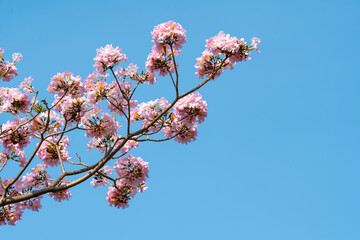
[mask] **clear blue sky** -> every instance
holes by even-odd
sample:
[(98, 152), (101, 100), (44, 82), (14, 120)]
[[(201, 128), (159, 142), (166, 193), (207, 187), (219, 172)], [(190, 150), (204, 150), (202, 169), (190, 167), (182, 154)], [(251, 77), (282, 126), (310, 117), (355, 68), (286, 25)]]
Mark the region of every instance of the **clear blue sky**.
[[(132, 62), (143, 68), (152, 45), (150, 33), (155, 25), (170, 20), (178, 21), (187, 31), (188, 40), (179, 59), (182, 92), (200, 82), (194, 75), (195, 58), (204, 50), (205, 40), (222, 30), (234, 36), (243, 37), (249, 42), (253, 35), (262, 39), (261, 54), (254, 54), (251, 61), (238, 64), (234, 71), (227, 71), (219, 78), (199, 91), (208, 102), (209, 116), (200, 127), (198, 141), (187, 145), (180, 145), (172, 141), (160, 144), (144, 144), (134, 153), (150, 163), (150, 177), (147, 191), (133, 199), (128, 210), (119, 210), (108, 206), (105, 199), (106, 189), (93, 189), (88, 182), (72, 190), (72, 200), (60, 204), (46, 197), (39, 213), (26, 211), (16, 227), (1, 227), (0, 239), (128, 239), (181, 240), (185, 239), (304, 240), (358, 240), (360, 235), (360, 174), (360, 59), (360, 1), (224, 1), (127, 1), (16, 1), (0, 0), (1, 17), (0, 26), (1, 33), (0, 46), (6, 50), (5, 56), (9, 58), (12, 52), (21, 52), (25, 57), (18, 67), (20, 74), (13, 85), (1, 82), (1, 86), (15, 86), (27, 76), (32, 76), (36, 87), (46, 97), (45, 88), (54, 74), (68, 70), (85, 78), (92, 70), (96, 49), (109, 43), (122, 48)], [(144, 88), (137, 93), (140, 100), (145, 101), (169, 95), (170, 79), (159, 79), (157, 85)], [(73, 141), (71, 153), (85, 149), (86, 142), (78, 143), (76, 136), (72, 136)], [(99, 156), (94, 152), (82, 153), (90, 162)]]

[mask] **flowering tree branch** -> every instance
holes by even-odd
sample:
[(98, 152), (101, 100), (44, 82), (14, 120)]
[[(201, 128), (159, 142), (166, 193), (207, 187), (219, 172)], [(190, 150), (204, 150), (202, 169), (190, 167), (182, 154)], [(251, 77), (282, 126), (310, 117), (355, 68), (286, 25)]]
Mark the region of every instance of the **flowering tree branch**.
[[(43, 195), (47, 194), (57, 201), (69, 200), (71, 188), (92, 178), (91, 185), (95, 187), (110, 185), (106, 198), (109, 205), (119, 208), (127, 208), (129, 202), (138, 192), (142, 192), (147, 188), (146, 183), (148, 176), (148, 163), (143, 161), (141, 157), (136, 157), (128, 153), (145, 141), (160, 142), (172, 140), (185, 144), (196, 140), (198, 124), (202, 123), (207, 115), (207, 103), (197, 91), (208, 82), (217, 78), (226, 69), (231, 69), (238, 62), (250, 59), (250, 50), (258, 51), (259, 39), (253, 37), (251, 45), (247, 45), (244, 40), (226, 35), (222, 32), (206, 41), (206, 48), (201, 57), (196, 59), (196, 75), (200, 78), (206, 78), (200, 84), (180, 95), (178, 65), (175, 59), (186, 40), (186, 32), (180, 24), (170, 21), (155, 27), (152, 33), (154, 45), (146, 61), (146, 71), (138, 72), (138, 67), (130, 63), (127, 68), (116, 67), (120, 63), (128, 60), (120, 48), (107, 45), (97, 50), (94, 67), (96, 71), (89, 75), (83, 82), (80, 76), (75, 76), (69, 72), (59, 73), (52, 78), (47, 89), (54, 96), (54, 100), (50, 105), (44, 100), (37, 102), (38, 93), (31, 84), (32, 78), (27, 78), (16, 88), (0, 88), (0, 114), (9, 114), (15, 118), (0, 126), (0, 138), (3, 148), (0, 154), (0, 173), (6, 170), (9, 161), (19, 162), (20, 171), (12, 178), (0, 177), (0, 225), (8, 224), (13, 225), (20, 219), (25, 209), (39, 211)], [(146, 84), (154, 84), (157, 80), (156, 74), (164, 77), (168, 75), (173, 83), (175, 94), (174, 99), (170, 102), (163, 98), (139, 104), (134, 97), (137, 88)], [(83, 161), (77, 153), (79, 162), (71, 162), (67, 148), (71, 144), (67, 134), (74, 131), (83, 131), (89, 139), (88, 150), (96, 149), (104, 155), (93, 165)], [(5, 61), (2, 55), (5, 51), (0, 48), (0, 79), (6, 82), (18, 75), (15, 63), (21, 61), (22, 55), (18, 53), (13, 54), (13, 62)], [(26, 157), (25, 148), (35, 140), (39, 140), (30, 157)], [(60, 174), (54, 179), (50, 177), (51, 170), (60, 165)], [(125, 130), (120, 124), (121, 116), (125, 122)], [(109, 71), (114, 80), (109, 80)], [(70, 181), (65, 177), (76, 177)], [(35, 94), (32, 102), (29, 96)], [(124, 137), (119, 134), (125, 132)], [(165, 137), (156, 137), (161, 134)], [(113, 167), (106, 165), (112, 163)]]

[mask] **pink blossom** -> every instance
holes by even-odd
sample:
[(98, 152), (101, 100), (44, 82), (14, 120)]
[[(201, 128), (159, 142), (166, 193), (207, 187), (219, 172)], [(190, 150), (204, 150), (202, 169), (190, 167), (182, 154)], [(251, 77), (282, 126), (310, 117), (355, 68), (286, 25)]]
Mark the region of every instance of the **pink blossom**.
[[(106, 186), (104, 185), (109, 184), (108, 180), (106, 178), (99, 174), (96, 174), (92, 180), (90, 184), (95, 188), (99, 187), (100, 186)], [(111, 174), (112, 172), (112, 168), (109, 166), (104, 166), (100, 171), (102, 174), (107, 175)]]
[(238, 53), (241, 49), (241, 47), (246, 45), (243, 38), (239, 39), (235, 37), (230, 37), (230, 35), (229, 34), (225, 35), (224, 31), (220, 31), (219, 34), (207, 40), (206, 41), (206, 46), (210, 52), (214, 53), (215, 54), (220, 53), (224, 54), (231, 55)]
[(31, 169), (31, 172), (22, 177), (21, 182), (21, 189), (24, 190), (32, 188), (39, 189), (43, 186), (47, 186), (48, 182), (48, 180), (52, 177), (44, 170), (48, 167), (46, 165), (42, 163), (43, 164), (38, 164), (36, 167)]
[(0, 165), (6, 165), (8, 160), (10, 159), (10, 157), (8, 153), (4, 150), (3, 149), (0, 153)]
[(24, 113), (29, 110), (29, 109), (31, 102), (30, 98), (25, 94), (21, 92), (18, 88), (0, 88), (1, 94), (0, 93), (0, 98), (3, 99), (2, 106), (0, 107), (0, 111), (3, 112), (8, 112), (14, 115), (18, 114), (20, 112)]
[(121, 158), (117, 161), (114, 164), (114, 168), (116, 175), (117, 173), (120, 178), (122, 178), (123, 182), (131, 186), (136, 187), (140, 184), (146, 181), (146, 180), (149, 176), (148, 175), (148, 163), (143, 161), (141, 157), (136, 158), (131, 155), (131, 154), (127, 157)]
[[(13, 121), (9, 121), (3, 125), (2, 129), (3, 133), (3, 135), (0, 139), (0, 141), (6, 150), (12, 151), (21, 150), (22, 150), (31, 142), (32, 138), (31, 136), (32, 134), (28, 127), (25, 124), (27, 121), (26, 117), (21, 119), (17, 118), (16, 117)], [(23, 124), (22, 126), (19, 125)]]
[(41, 113), (32, 121), (31, 122), (29, 127), (33, 133), (33, 134), (38, 133), (45, 133), (45, 128), (47, 133), (53, 133), (61, 131), (62, 125), (63, 127), (64, 121), (62, 117), (56, 112), (51, 110), (50, 112), (49, 119), (49, 123), (48, 120), (48, 112), (45, 112)]
[[(141, 120), (141, 124), (143, 128), (147, 126), (162, 112), (166, 109), (169, 105), (168, 101), (164, 98), (160, 98), (162, 99), (157, 99), (154, 101), (150, 101), (146, 103), (142, 103), (136, 108), (132, 111), (132, 119), (137, 121)], [(153, 132), (157, 131), (161, 127), (162, 119), (160, 119), (152, 125), (149, 129), (149, 131)]]
[(256, 48), (256, 52), (259, 53), (261, 52), (259, 51), (257, 46), (260, 45), (261, 40), (258, 38), (254, 37), (250, 40), (252, 41), (251, 48), (252, 46), (255, 50)]
[(66, 147), (70, 145), (69, 140), (67, 136), (63, 136), (59, 142), (59, 137), (52, 136), (43, 142), (38, 152), (37, 153), (38, 158), (43, 160), (43, 163), (49, 166), (53, 167), (59, 165), (60, 161), (60, 160), (65, 161), (69, 159), (69, 154), (66, 148)]
[(58, 97), (62, 97), (65, 93), (69, 94), (66, 96), (70, 96), (74, 98), (83, 96), (84, 91), (84, 87), (80, 76), (74, 76), (73, 73), (66, 71), (67, 72), (59, 73), (52, 78), (49, 85), (47, 89), (49, 93), (54, 94)]
[(220, 54), (214, 55), (207, 49), (205, 49), (205, 50), (202, 54), (202, 56), (196, 59), (197, 62), (195, 66), (196, 70), (197, 70), (195, 74), (201, 79), (205, 76), (209, 77), (210, 75), (214, 74), (212, 79), (214, 79), (221, 75), (221, 74), (224, 70), (224, 68), (221, 68), (220, 63), (221, 65), (220, 58)]
[(137, 192), (135, 188), (129, 185), (125, 184), (120, 180), (121, 181), (117, 181), (116, 185), (116, 189), (115, 187), (109, 187), (106, 197), (106, 199), (108, 202), (109, 206), (114, 206), (118, 208), (122, 208), (124, 209), (128, 207), (128, 203), (131, 198), (135, 196)]
[[(154, 47), (153, 50), (148, 56), (147, 61), (145, 64), (147, 71), (153, 76), (155, 72), (158, 72), (160, 76), (166, 76), (169, 72), (173, 73), (175, 71), (175, 67), (174, 66), (173, 61), (166, 56), (166, 53), (156, 51)], [(156, 82), (156, 78), (153, 78), (152, 81), (149, 81), (150, 84), (153, 84), (153, 82)]]
[(138, 70), (138, 69), (137, 65), (135, 65), (132, 63), (130, 63), (128, 67), (125, 69), (124, 69), (120, 67), (119, 66), (115, 72), (115, 74), (118, 78), (122, 78), (126, 76), (127, 76), (132, 79), (133, 78), (133, 74), (134, 76)]
[[(114, 96), (109, 96), (109, 101), (108, 108), (110, 111), (115, 113), (119, 115), (120, 116), (124, 115), (124, 113), (127, 114), (128, 108), (128, 103), (125, 98), (124, 98), (120, 95), (112, 95)], [(130, 108), (136, 107), (137, 105), (137, 100), (133, 99), (130, 99)]]
[(202, 123), (207, 115), (207, 102), (203, 100), (202, 101), (202, 96), (197, 91), (196, 93), (188, 95), (183, 98), (182, 98), (175, 104), (173, 113), (178, 119), (182, 119), (182, 121), (190, 123), (190, 124), (194, 122), (198, 123)]
[[(87, 146), (87, 150), (91, 152), (92, 148), (96, 148), (99, 152), (104, 153), (115, 141), (117, 136), (115, 135), (107, 135), (101, 138), (93, 138), (88, 142)], [(115, 147), (119, 145), (120, 143), (120, 141), (119, 140), (115, 146)]]
[[(95, 77), (94, 78), (90, 75), (85, 81), (85, 86), (87, 98), (90, 105), (93, 106), (101, 101), (101, 100), (106, 99), (107, 96), (112, 95), (111, 92), (113, 88), (115, 88), (114, 84), (109, 85), (105, 80), (105, 79), (98, 80), (95, 75)], [(92, 80), (96, 79), (96, 81)]]
[(41, 202), (40, 200), (44, 197), (40, 196), (29, 200), (27, 200), (19, 203), (19, 204), (22, 209), (29, 209), (33, 211), (39, 212), (39, 208), (40, 210), (42, 207)]
[(250, 50), (255, 50), (258, 52), (257, 46), (260, 42), (260, 39), (256, 38), (253, 38), (252, 45), (248, 46), (243, 38), (239, 39), (235, 37), (230, 37), (230, 35), (220, 31), (216, 36), (212, 37), (206, 41), (206, 50), (202, 53), (202, 57), (198, 58), (195, 67), (197, 70), (196, 74), (199, 78), (203, 78), (205, 76), (214, 79), (219, 76), (226, 69), (233, 69), (233, 67), (237, 62), (244, 61), (250, 58)]
[(31, 77), (27, 77), (29, 78), (25, 78), (24, 81), (22, 81), (18, 87), (21, 88), (23, 88), (23, 90), (28, 96), (31, 93), (35, 92), (35, 91), (32, 85), (31, 84), (32, 80), (33, 82), (33, 78)]
[(85, 128), (87, 129), (85, 133), (86, 138), (87, 137), (102, 137), (106, 135), (115, 133), (119, 127), (118, 123), (107, 113), (103, 113), (101, 118), (97, 118), (99, 117), (95, 115), (93, 116), (89, 116), (89, 114), (86, 114), (84, 118), (82, 118), (81, 125)]
[(4, 82), (8, 82), (12, 80), (14, 77), (19, 75), (17, 71), (17, 69), (14, 63), (11, 63), (7, 61), (0, 61), (0, 78), (1, 80), (1, 77)]
[[(132, 149), (134, 149), (138, 147), (139, 146), (139, 142), (132, 140), (128, 140), (120, 150), (122, 154), (124, 154), (128, 152)], [(121, 142), (120, 140), (119, 143)]]
[(99, 49), (97, 49), (97, 54), (95, 58), (94, 57), (95, 62), (94, 66), (93, 66), (100, 75), (104, 75), (106, 74), (106, 70), (115, 66), (121, 61), (127, 61), (126, 55), (120, 52), (123, 50), (119, 48), (118, 47), (114, 48), (110, 45), (106, 45), (104, 48), (102, 47)]
[[(73, 123), (77, 123), (81, 121), (82, 117), (84, 117), (85, 114), (87, 110), (87, 99), (84, 97), (72, 98), (71, 96), (67, 96), (63, 98), (62, 98), (59, 103), (55, 108), (55, 110), (62, 112), (61, 113), (70, 125)], [(57, 97), (54, 101), (54, 102), (58, 102), (58, 101)]]
[(183, 44), (186, 43), (186, 32), (180, 24), (173, 21), (168, 21), (168, 22), (160, 24), (154, 27), (154, 29), (152, 33), (151, 34), (153, 38), (153, 42), (157, 45), (158, 45), (165, 46), (163, 45), (171, 44), (175, 50), (181, 49)]
[(165, 136), (170, 137), (174, 137), (174, 140), (180, 143), (188, 143), (196, 140), (198, 123), (202, 123), (207, 115), (207, 105), (206, 101), (202, 100), (202, 96), (198, 93), (194, 93), (186, 96), (178, 101), (175, 105), (174, 109), (171, 113), (169, 118), (166, 121), (162, 130)]
[(9, 224), (14, 226), (17, 222), (18, 221), (22, 219), (22, 216), (23, 212), (21, 209), (17, 208), (16, 209), (12, 203), (11, 205), (7, 205), (1, 208), (0, 209), (0, 226), (3, 225)]
[[(68, 200), (72, 197), (71, 193), (69, 189), (67, 189), (62, 191), (49, 193), (47, 194), (51, 197), (54, 197), (54, 200), (60, 202), (62, 202), (64, 200)], [(65, 183), (60, 184), (62, 185)], [(66, 181), (65, 178), (64, 181)]]
[(13, 53), (12, 56), (13, 62), (22, 62), (20, 61), (24, 58), (23, 57), (21, 53)]

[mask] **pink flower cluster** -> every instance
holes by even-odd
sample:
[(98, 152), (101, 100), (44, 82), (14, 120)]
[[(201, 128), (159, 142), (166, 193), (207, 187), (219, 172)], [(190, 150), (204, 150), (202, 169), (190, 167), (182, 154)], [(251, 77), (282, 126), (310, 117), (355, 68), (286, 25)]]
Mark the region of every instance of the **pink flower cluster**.
[(145, 65), (146, 67), (149, 79), (148, 80), (149, 84), (156, 82), (155, 72), (158, 72), (160, 76), (164, 76), (175, 71), (174, 63), (172, 60), (174, 56), (180, 54), (180, 50), (186, 41), (186, 32), (181, 25), (173, 21), (168, 22), (156, 25), (152, 33), (153, 41), (155, 44), (152, 49), (152, 52), (149, 54)]
[(118, 208), (122, 208), (124, 209), (128, 207), (129, 206), (128, 202), (129, 202), (131, 198), (135, 197), (137, 190), (130, 186), (125, 184), (122, 184), (120, 180), (116, 182), (116, 187), (109, 187), (106, 197), (107, 203), (108, 201), (109, 206), (114, 206)]
[[(20, 220), (22, 220), (22, 216), (25, 209), (29, 209), (33, 211), (37, 211), (38, 212), (42, 207), (40, 201), (42, 198), (42, 196), (18, 203), (5, 206), (0, 209), (0, 226), (8, 224), (14, 226)], [(0, 187), (0, 191), (2, 191), (1, 189)]]
[[(17, 181), (14, 184), (9, 190), (7, 196), (12, 197), (18, 196), (32, 191), (34, 189), (40, 189), (45, 186), (45, 187), (50, 186), (53, 182), (50, 175), (46, 172), (47, 165), (43, 164), (39, 164), (34, 168), (32, 168), (30, 173), (28, 173)], [(8, 224), (11, 225), (15, 225), (17, 221), (22, 219), (22, 216), (25, 209), (29, 209), (33, 211), (39, 211), (42, 207), (40, 200), (43, 198), (41, 196), (31, 199), (13, 204), (7, 205), (1, 208), (0, 209), (0, 226)], [(68, 200), (71, 196), (70, 190), (66, 190), (54, 193), (50, 193), (47, 195), (53, 196), (56, 201)], [(4, 191), (3, 187), (0, 183), (0, 198)], [(5, 179), (4, 184), (8, 184), (14, 179)], [(59, 185), (63, 185), (67, 180), (63, 180)]]
[(17, 88), (4, 88), (0, 87), (0, 113), (4, 112), (8, 112), (14, 115), (18, 114), (20, 112), (24, 113), (29, 110), (30, 105), (31, 101), (28, 95), (23, 93)]
[[(64, 121), (61, 117), (57, 112), (51, 110), (49, 115), (47, 112), (40, 113), (37, 117), (36, 115), (35, 119), (30, 123), (29, 127), (30, 129), (33, 133), (41, 133), (45, 134), (45, 129), (47, 133), (53, 133), (61, 131), (61, 127), (63, 126), (64, 122)], [(49, 122), (48, 119), (48, 115), (49, 117)]]
[(130, 82), (123, 82), (119, 84), (122, 90), (120, 90), (118, 86), (113, 82), (114, 87), (112, 92), (111, 93), (108, 97), (108, 109), (112, 112), (117, 114), (120, 116), (126, 115), (128, 111), (129, 106), (127, 105), (130, 105), (130, 110), (138, 105), (138, 101), (132, 98), (128, 101), (125, 97), (127, 97), (131, 95), (131, 89), (132, 83)]
[(4, 82), (8, 82), (11, 81), (14, 77), (19, 75), (17, 71), (17, 69), (15, 65), (15, 62), (21, 62), (21, 61), (23, 57), (20, 53), (15, 53), (12, 55), (13, 61), (11, 63), (3, 59), (2, 55), (4, 52), (4, 50), (0, 48), (0, 80), (1, 78)]
[(197, 62), (195, 66), (197, 70), (196, 75), (200, 78), (212, 76), (212, 80), (219, 76), (226, 69), (233, 69), (233, 67), (237, 62), (244, 61), (250, 58), (250, 50), (255, 50), (259, 52), (256, 46), (260, 44), (260, 39), (256, 38), (253, 38), (252, 45), (248, 46), (243, 38), (239, 39), (235, 37), (230, 37), (230, 35), (220, 31), (219, 34), (206, 40), (206, 48), (201, 57), (197, 58)]
[(85, 83), (84, 86), (88, 101), (89, 105), (93, 106), (100, 102), (101, 100), (106, 99), (107, 96), (112, 95), (111, 92), (112, 90), (115, 86), (112, 84), (109, 85), (104, 78), (104, 77), (99, 75), (98, 73), (94, 72), (88, 76), (84, 83)]
[[(12, 197), (16, 196), (21, 195), (30, 191), (33, 189), (39, 189), (43, 186), (48, 184), (48, 180), (50, 176), (45, 170), (46, 166), (39, 164), (35, 167), (37, 168), (32, 168), (30, 173), (27, 174), (17, 181), (9, 191), (7, 195)], [(43, 197), (41, 196), (32, 199), (13, 204), (0, 208), (0, 226), (7, 224), (11, 225), (15, 225), (17, 221), (22, 219), (22, 214), (25, 209), (29, 209), (33, 211), (39, 211), (42, 207), (40, 201)], [(4, 190), (0, 183), (0, 198)], [(14, 179), (6, 179), (4, 184), (10, 184), (8, 183)]]
[(184, 43), (186, 43), (186, 32), (180, 24), (173, 21), (168, 21), (168, 22), (160, 24), (154, 27), (154, 29), (152, 33), (151, 34), (153, 38), (153, 41), (158, 48), (163, 48), (164, 46), (169, 47), (168, 45), (172, 45), (172, 47), (176, 50), (177, 50), (181, 49)]
[(119, 127), (118, 123), (114, 121), (114, 119), (107, 113), (102, 113), (102, 117), (100, 118), (99, 119), (98, 114), (94, 114), (93, 116), (89, 116), (89, 114), (87, 114), (82, 118), (81, 122), (82, 126), (86, 128), (85, 135), (86, 137), (101, 138), (106, 135), (116, 133), (116, 132)]
[(198, 123), (202, 123), (207, 115), (207, 105), (206, 101), (202, 100), (202, 96), (198, 93), (194, 93), (187, 96), (181, 99), (175, 104), (174, 108), (169, 117), (166, 121), (163, 130), (164, 135), (170, 137), (174, 137), (174, 140), (180, 143), (184, 143), (186, 144), (192, 141), (196, 140)]
[(152, 52), (149, 54), (146, 62), (145, 65), (150, 77), (149, 82), (149, 84), (153, 84), (157, 79), (154, 74), (156, 71), (161, 76), (166, 76), (169, 72), (173, 73), (175, 69), (173, 62), (167, 57), (166, 52), (160, 51), (160, 52), (153, 48)]
[[(55, 192), (48, 193), (48, 194), (50, 197), (54, 197), (54, 200), (60, 202), (62, 202), (64, 200), (68, 200), (72, 197), (71, 193), (69, 189), (66, 189), (66, 190)], [(68, 181), (65, 179), (63, 179), (62, 184), (61, 182), (60, 187), (61, 185), (65, 185), (66, 184), (64, 183)]]
[(127, 157), (121, 158), (117, 161), (114, 163), (114, 167), (115, 173), (124, 181), (121, 183), (127, 184), (131, 186), (136, 187), (141, 184), (145, 184), (146, 179), (149, 177), (148, 174), (149, 170), (148, 169), (148, 163), (143, 161), (144, 160), (140, 157), (136, 158), (137, 157), (133, 157), (131, 154)]
[(145, 182), (148, 177), (148, 163), (143, 161), (142, 158), (136, 158), (131, 155), (127, 157), (121, 158), (114, 164), (114, 168), (115, 172), (119, 177), (117, 181), (115, 186), (109, 188), (106, 198), (110, 206), (112, 205), (118, 208), (124, 208), (128, 207), (128, 203), (131, 198), (135, 197), (137, 192), (143, 192), (147, 188)]
[(95, 62), (94, 66), (93, 66), (100, 75), (105, 76), (106, 74), (106, 70), (115, 66), (121, 61), (127, 61), (126, 55), (122, 53), (122, 49), (118, 48), (119, 47), (114, 48), (110, 45), (106, 45), (104, 48), (102, 47), (99, 49), (97, 49), (97, 54), (95, 58), (94, 57)]
[[(141, 121), (141, 122), (142, 127), (145, 127), (149, 125), (160, 113), (166, 109), (169, 105), (168, 101), (164, 98), (160, 98), (162, 99), (156, 99), (155, 101), (151, 101), (144, 103), (142, 103), (136, 108), (132, 111), (132, 119), (137, 121)], [(160, 119), (152, 125), (149, 129), (150, 132), (155, 132), (159, 130), (161, 128), (163, 120), (161, 119)]]
[(65, 161), (69, 159), (69, 154), (66, 148), (66, 147), (70, 145), (69, 140), (67, 136), (63, 136), (59, 142), (59, 137), (56, 137), (52, 136), (42, 143), (41, 147), (37, 153), (38, 158), (43, 160), (43, 163), (49, 166), (53, 167), (59, 165), (60, 161), (60, 160)]
[(55, 94), (55, 98), (52, 107), (55, 107), (55, 111), (60, 111), (61, 113), (71, 126), (72, 123), (78, 123), (85, 114), (87, 110), (87, 99), (84, 97), (85, 89), (80, 76), (74, 76), (73, 73), (67, 71), (63, 73), (59, 73), (52, 78), (49, 85), (47, 89), (51, 94)]
[(73, 97), (73, 98), (82, 96), (84, 92), (84, 87), (80, 76), (74, 76), (73, 73), (66, 71), (67, 72), (59, 73), (52, 78), (49, 85), (48, 86), (47, 90), (48, 90), (50, 94), (55, 94), (56, 98), (59, 98), (64, 96), (65, 95)]
[(81, 121), (87, 111), (87, 101), (86, 97), (83, 97), (73, 98), (70, 96), (66, 96), (59, 102), (62, 104), (57, 105), (54, 109), (61, 112), (61, 113), (69, 124), (70, 125), (73, 123), (77, 123)]
[(27, 77), (29, 78), (25, 78), (24, 81), (22, 81), (18, 87), (21, 88), (23, 88), (23, 90), (28, 96), (30, 93), (34, 93), (35, 91), (31, 83), (33, 80), (33, 78), (31, 77)]
[(21, 151), (31, 142), (32, 138), (32, 133), (26, 125), (27, 119), (25, 118), (14, 118), (11, 122), (9, 121), (2, 126), (2, 132), (4, 133), (0, 139), (1, 144), (2, 144), (5, 149), (5, 150), (18, 152), (19, 149)]
[[(95, 188), (101, 186), (106, 186), (106, 184), (110, 184), (107, 179), (100, 174), (96, 174), (92, 180), (90, 184)], [(113, 169), (109, 166), (104, 166), (100, 171), (103, 175), (108, 176), (106, 175), (112, 174)]]
[(126, 76), (127, 76), (132, 79), (133, 79), (133, 77), (136, 73), (138, 71), (138, 67), (132, 63), (130, 63), (128, 67), (125, 69), (124, 69), (120, 67), (118, 67), (115, 73), (116, 76), (120, 78), (122, 78)]

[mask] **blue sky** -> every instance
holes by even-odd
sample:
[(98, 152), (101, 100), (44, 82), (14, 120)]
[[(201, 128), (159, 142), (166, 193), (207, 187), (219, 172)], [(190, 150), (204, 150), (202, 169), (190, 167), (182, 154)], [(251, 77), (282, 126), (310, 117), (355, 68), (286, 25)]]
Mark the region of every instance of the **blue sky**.
[[(199, 91), (208, 102), (208, 117), (199, 129), (198, 141), (187, 145), (179, 145), (173, 141), (159, 144), (143, 144), (133, 153), (149, 162), (150, 174), (147, 191), (132, 200), (128, 209), (120, 210), (108, 206), (105, 199), (106, 189), (94, 189), (87, 183), (72, 189), (72, 200), (60, 204), (46, 197), (39, 213), (27, 211), (16, 227), (1, 227), (1, 236), (5, 239), (96, 239), (101, 238), (132, 239), (200, 239), (293, 240), (354, 240), (360, 237), (360, 175), (360, 96), (359, 44), (360, 40), (360, 1), (265, 1), (169, 1), (27, 1), (0, 1), (1, 17), (0, 26), (1, 34), (0, 47), (6, 50), (5, 57), (9, 58), (12, 52), (21, 52), (25, 57), (18, 67), (20, 74), (12, 83), (0, 83), (4, 86), (15, 86), (27, 76), (33, 76), (35, 86), (43, 96), (49, 97), (45, 91), (52, 75), (68, 70), (85, 78), (91, 72), (97, 48), (110, 44), (121, 47), (131, 61), (142, 69), (152, 45), (150, 33), (155, 25), (171, 20), (178, 22), (187, 30), (188, 41), (178, 59), (181, 79), (180, 86), (183, 92), (200, 82), (194, 75), (195, 58), (204, 50), (205, 40), (221, 31), (249, 41), (254, 36), (261, 38), (260, 54), (253, 54), (250, 61), (236, 65), (235, 70), (228, 71)], [(161, 78), (156, 85), (145, 87), (137, 93), (141, 102), (169, 95), (170, 79)], [(86, 141), (73, 134), (72, 154), (85, 148)], [(82, 156), (90, 162), (100, 156), (93, 152), (83, 152)], [(7, 121), (1, 116), (1, 122)]]

